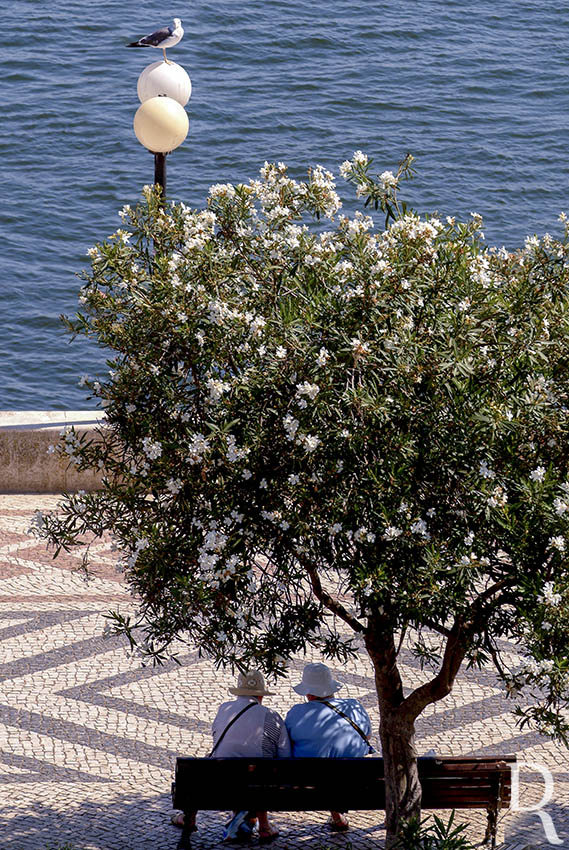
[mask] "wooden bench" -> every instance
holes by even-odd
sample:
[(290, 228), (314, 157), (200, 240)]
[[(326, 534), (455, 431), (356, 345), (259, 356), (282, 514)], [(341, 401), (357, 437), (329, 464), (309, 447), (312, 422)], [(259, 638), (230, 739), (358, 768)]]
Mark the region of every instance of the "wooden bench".
[[(172, 806), (188, 814), (199, 810), (316, 811), (381, 810), (385, 808), (385, 790), (383, 758), (324, 759), (316, 758), (281, 759), (211, 758), (179, 757), (176, 762), (175, 781), (172, 786)], [(498, 813), (500, 809), (508, 808), (511, 796), (511, 765), (517, 757), (509, 755), (492, 757), (422, 757), (418, 759), (423, 809), (487, 809), (488, 820), (484, 843), (491, 841), (491, 847), (495, 848)], [(184, 829), (177, 850), (190, 847), (190, 830)]]

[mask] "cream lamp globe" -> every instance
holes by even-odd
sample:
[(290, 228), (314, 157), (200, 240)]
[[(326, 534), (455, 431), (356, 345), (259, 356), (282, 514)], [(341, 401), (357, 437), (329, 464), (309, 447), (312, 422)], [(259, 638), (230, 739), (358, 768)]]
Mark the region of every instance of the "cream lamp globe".
[(144, 101), (138, 109), (135, 115), (133, 124), (136, 137), (143, 146), (153, 153), (166, 154), (177, 148), (186, 138), (189, 128), (189, 119), (184, 109), (177, 100), (166, 96), (157, 96)]
[(148, 65), (138, 77), (137, 90), (139, 98), (142, 103), (156, 96), (165, 95), (175, 100), (184, 107), (191, 96), (192, 87), (190, 78), (185, 70), (179, 65), (175, 63), (167, 63), (161, 60)]

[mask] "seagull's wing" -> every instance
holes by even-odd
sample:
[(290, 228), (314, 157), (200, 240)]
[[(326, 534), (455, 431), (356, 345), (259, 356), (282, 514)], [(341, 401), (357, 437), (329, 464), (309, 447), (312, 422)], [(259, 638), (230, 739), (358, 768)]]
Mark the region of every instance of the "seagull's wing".
[(163, 27), (148, 35), (140, 39), (138, 43), (145, 46), (159, 46), (164, 41), (171, 36), (173, 31), (171, 27)]

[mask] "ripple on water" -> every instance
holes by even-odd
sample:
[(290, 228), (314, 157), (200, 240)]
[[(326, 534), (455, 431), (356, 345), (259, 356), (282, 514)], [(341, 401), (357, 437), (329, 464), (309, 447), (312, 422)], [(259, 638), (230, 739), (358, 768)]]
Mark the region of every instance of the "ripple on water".
[[(254, 178), (265, 159), (286, 160), (297, 178), (315, 161), (334, 169), (358, 147), (369, 152), (378, 170), (393, 168), (408, 150), (417, 156), (418, 178), (404, 188), (406, 196), (417, 209), (467, 217), (472, 209), (483, 213), (488, 242), (515, 248), (528, 232), (556, 232), (556, 215), (566, 206), (569, 69), (568, 57), (569, 7), (545, 7), (530, 0), (506, 0), (497, 7), (493, 0), (400, 3), (332, 0), (310, 5), (302, 0), (198, 0), (184, 19), (186, 38), (170, 54), (189, 71), (193, 84), (188, 141), (167, 161), (170, 196), (201, 207), (211, 183)], [(137, 144), (132, 131), (137, 75), (159, 53), (123, 50), (123, 45), (163, 21), (163, 14), (151, 0), (128, 4), (105, 0), (85, 7), (83, 0), (52, 0), (48, 3), (11, 0), (2, 23), (11, 36), (0, 57), (2, 127), (3, 201), (0, 211), (2, 239), (0, 286), (0, 407), (29, 409), (86, 406), (77, 382), (79, 374), (105, 368), (103, 353), (81, 340), (69, 346), (57, 316), (74, 311), (87, 247), (116, 229), (118, 207), (137, 201), (142, 186), (153, 179), (153, 158)], [(339, 180), (348, 211), (356, 203)], [(115, 22), (116, 32), (109, 36), (108, 21)]]

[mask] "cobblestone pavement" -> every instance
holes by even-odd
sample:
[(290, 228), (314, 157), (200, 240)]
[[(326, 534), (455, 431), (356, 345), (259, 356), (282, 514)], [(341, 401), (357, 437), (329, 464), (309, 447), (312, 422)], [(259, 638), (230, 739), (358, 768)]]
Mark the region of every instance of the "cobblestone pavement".
[[(64, 555), (54, 561), (41, 544), (27, 533), (34, 508), (55, 508), (56, 498), (43, 496), (0, 496), (0, 849), (43, 850), (66, 847), (81, 850), (175, 850), (179, 832), (169, 824), (170, 806), (169, 792), (176, 755), (206, 755), (210, 746), (210, 725), (218, 703), (224, 699), (234, 679), (191, 651), (181, 658), (181, 667), (171, 662), (159, 668), (142, 668), (117, 638), (103, 639), (104, 613), (112, 607), (128, 611), (132, 601), (116, 572), (110, 546), (102, 542), (96, 551), (96, 578), (88, 585), (76, 570), (81, 557)], [(517, 730), (508, 703), (490, 671), (464, 672), (452, 695), (426, 712), (418, 724), (418, 750), (452, 755), (517, 753), (518, 759), (546, 766), (554, 776), (554, 797), (543, 810), (551, 816), (562, 846), (569, 849), (569, 751), (531, 732)], [(352, 830), (344, 837), (326, 833), (324, 813), (273, 815), (281, 835), (272, 847), (316, 850), (331, 847), (361, 849), (383, 847), (382, 813), (352, 813)], [(501, 846), (506, 850), (550, 846), (538, 814), (524, 811), (504, 815), (501, 822)], [(346, 683), (345, 694), (360, 699), (377, 722), (377, 709), (370, 666), (363, 650), (356, 661), (333, 672)], [(191, 843), (198, 850), (219, 846), (224, 813), (200, 813), (199, 830)], [(541, 799), (544, 787), (540, 774), (522, 773), (521, 804), (527, 806)], [(279, 683), (268, 704), (284, 713), (297, 699), (288, 681)], [(469, 835), (478, 840), (483, 834), (485, 814), (458, 812), (459, 820), (469, 823)], [(425, 677), (409, 655), (403, 667), (407, 686), (416, 686)], [(297, 682), (305, 659), (299, 657), (291, 666), (291, 682)]]

